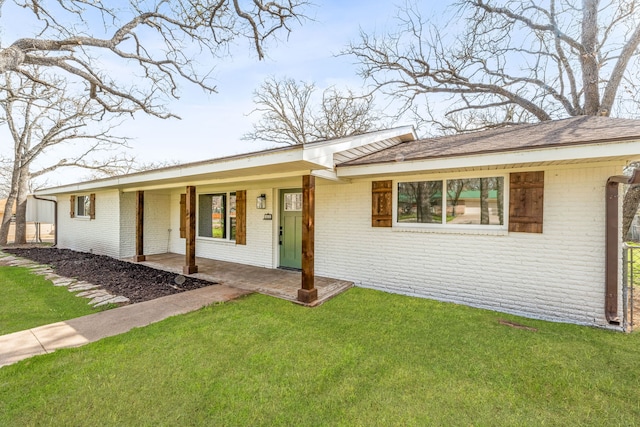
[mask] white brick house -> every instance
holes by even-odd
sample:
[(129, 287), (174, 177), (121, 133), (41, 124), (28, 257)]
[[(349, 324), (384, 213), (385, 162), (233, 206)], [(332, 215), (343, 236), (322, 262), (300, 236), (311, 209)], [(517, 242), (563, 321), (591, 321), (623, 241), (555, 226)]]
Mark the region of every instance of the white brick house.
[[(621, 206), (621, 199), (605, 195), (606, 183), (627, 180), (620, 177), (627, 163), (640, 159), (640, 121), (593, 117), (581, 117), (564, 120), (419, 141), (409, 126), (352, 137), (199, 162), (113, 178), (41, 190), (37, 194), (58, 199), (58, 247), (98, 253), (123, 258), (171, 252), (185, 255), (185, 273), (196, 271), (195, 256), (272, 268), (303, 267), (302, 299), (313, 298), (313, 281), (310, 288), (304, 282), (307, 273), (353, 281), (358, 286), (453, 302), (544, 319), (617, 328), (621, 312), (620, 213), (616, 213), (614, 234), (607, 250), (606, 219), (607, 206)], [(473, 209), (465, 209), (465, 197), (473, 193)]]

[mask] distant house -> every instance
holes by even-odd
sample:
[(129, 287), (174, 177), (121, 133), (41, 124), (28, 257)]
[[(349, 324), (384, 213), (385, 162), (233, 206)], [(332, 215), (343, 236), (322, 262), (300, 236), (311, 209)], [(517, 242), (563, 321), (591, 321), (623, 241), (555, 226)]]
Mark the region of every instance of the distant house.
[(358, 286), (457, 303), (550, 320), (618, 328), (621, 316), (619, 184), (630, 180), (622, 175), (625, 165), (640, 158), (640, 121), (595, 117), (576, 118), (431, 139), (418, 140), (410, 126), (351, 137), (210, 160), (117, 177), (41, 190), (38, 195), (58, 199), (59, 247), (142, 260), (147, 255), (171, 252), (185, 255), (184, 273), (197, 272), (196, 256), (272, 268), (302, 268), (301, 301), (314, 300), (313, 278), (315, 274), (352, 281)]
[[(26, 237), (28, 242), (52, 242), (55, 240), (54, 215), (54, 210), (53, 205), (49, 202), (36, 200), (32, 197), (28, 197), (27, 203), (26, 220)], [(10, 226), (8, 236), (8, 242), (13, 242), (15, 238), (15, 218), (16, 208), (15, 204), (12, 210), (13, 215)], [(6, 205), (8, 199), (4, 199), (0, 201), (0, 218), (3, 218)]]

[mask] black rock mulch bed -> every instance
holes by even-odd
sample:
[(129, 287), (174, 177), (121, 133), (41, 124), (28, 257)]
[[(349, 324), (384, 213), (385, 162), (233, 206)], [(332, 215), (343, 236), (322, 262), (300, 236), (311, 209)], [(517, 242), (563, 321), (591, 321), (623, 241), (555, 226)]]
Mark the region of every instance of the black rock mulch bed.
[(99, 286), (113, 294), (125, 296), (133, 303), (141, 302), (168, 295), (212, 285), (215, 283), (164, 271), (138, 264), (122, 261), (106, 256), (48, 247), (14, 248), (3, 248), (4, 252), (51, 266), (58, 275), (86, 281)]

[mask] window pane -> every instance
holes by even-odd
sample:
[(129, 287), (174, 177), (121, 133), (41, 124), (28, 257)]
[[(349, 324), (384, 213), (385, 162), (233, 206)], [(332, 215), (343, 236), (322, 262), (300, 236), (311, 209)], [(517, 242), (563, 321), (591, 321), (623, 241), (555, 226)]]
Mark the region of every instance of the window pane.
[(213, 237), (212, 228), (212, 195), (199, 195), (198, 222), (198, 235), (202, 237)]
[(493, 177), (489, 178), (481, 178), (467, 179), (447, 180), (447, 224), (477, 224), (500, 225), (504, 224), (503, 211), (503, 197), (504, 181), (503, 177)]
[(222, 194), (208, 194), (206, 195), (199, 195), (198, 222), (199, 220), (198, 235), (202, 237), (226, 238), (226, 233), (225, 225), (226, 223), (226, 195)]
[(88, 216), (89, 214), (90, 206), (89, 208), (90, 200), (89, 196), (79, 196), (75, 199), (77, 200), (76, 215), (77, 216)]
[(302, 196), (302, 193), (284, 193), (284, 211), (302, 211), (303, 207)]
[(229, 202), (229, 207), (230, 237), (231, 241), (236, 239), (236, 193), (230, 193)]
[(212, 237), (219, 238), (226, 238), (226, 230), (225, 226), (226, 222), (226, 218), (225, 195), (212, 195), (212, 213), (211, 217), (212, 225)]
[(76, 210), (76, 216), (83, 216), (85, 215), (84, 210), (84, 196), (77, 196), (76, 199), (76, 205), (77, 203)]
[(397, 220), (400, 223), (442, 223), (442, 193), (443, 181), (424, 181), (420, 182), (412, 182), (398, 183)]

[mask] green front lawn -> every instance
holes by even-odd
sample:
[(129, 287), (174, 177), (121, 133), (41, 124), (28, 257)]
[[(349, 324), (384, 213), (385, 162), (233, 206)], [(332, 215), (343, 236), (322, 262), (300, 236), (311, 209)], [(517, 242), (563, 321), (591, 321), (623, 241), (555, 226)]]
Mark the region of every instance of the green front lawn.
[[(0, 425), (103, 426), (270, 425), (383, 425), (632, 425), (640, 423), (640, 336), (518, 318), (483, 310), (355, 288), (313, 310), (267, 296), (253, 295), (234, 302), (216, 305), (76, 349), (61, 350), (0, 369)], [(538, 330), (520, 329), (500, 324), (503, 318)]]
[(87, 299), (78, 297), (71, 293), (64, 287), (54, 287), (51, 281), (45, 279), (41, 276), (31, 273), (27, 268), (17, 267), (0, 266), (0, 335), (6, 334), (31, 328), (74, 318), (101, 311), (90, 306)]

